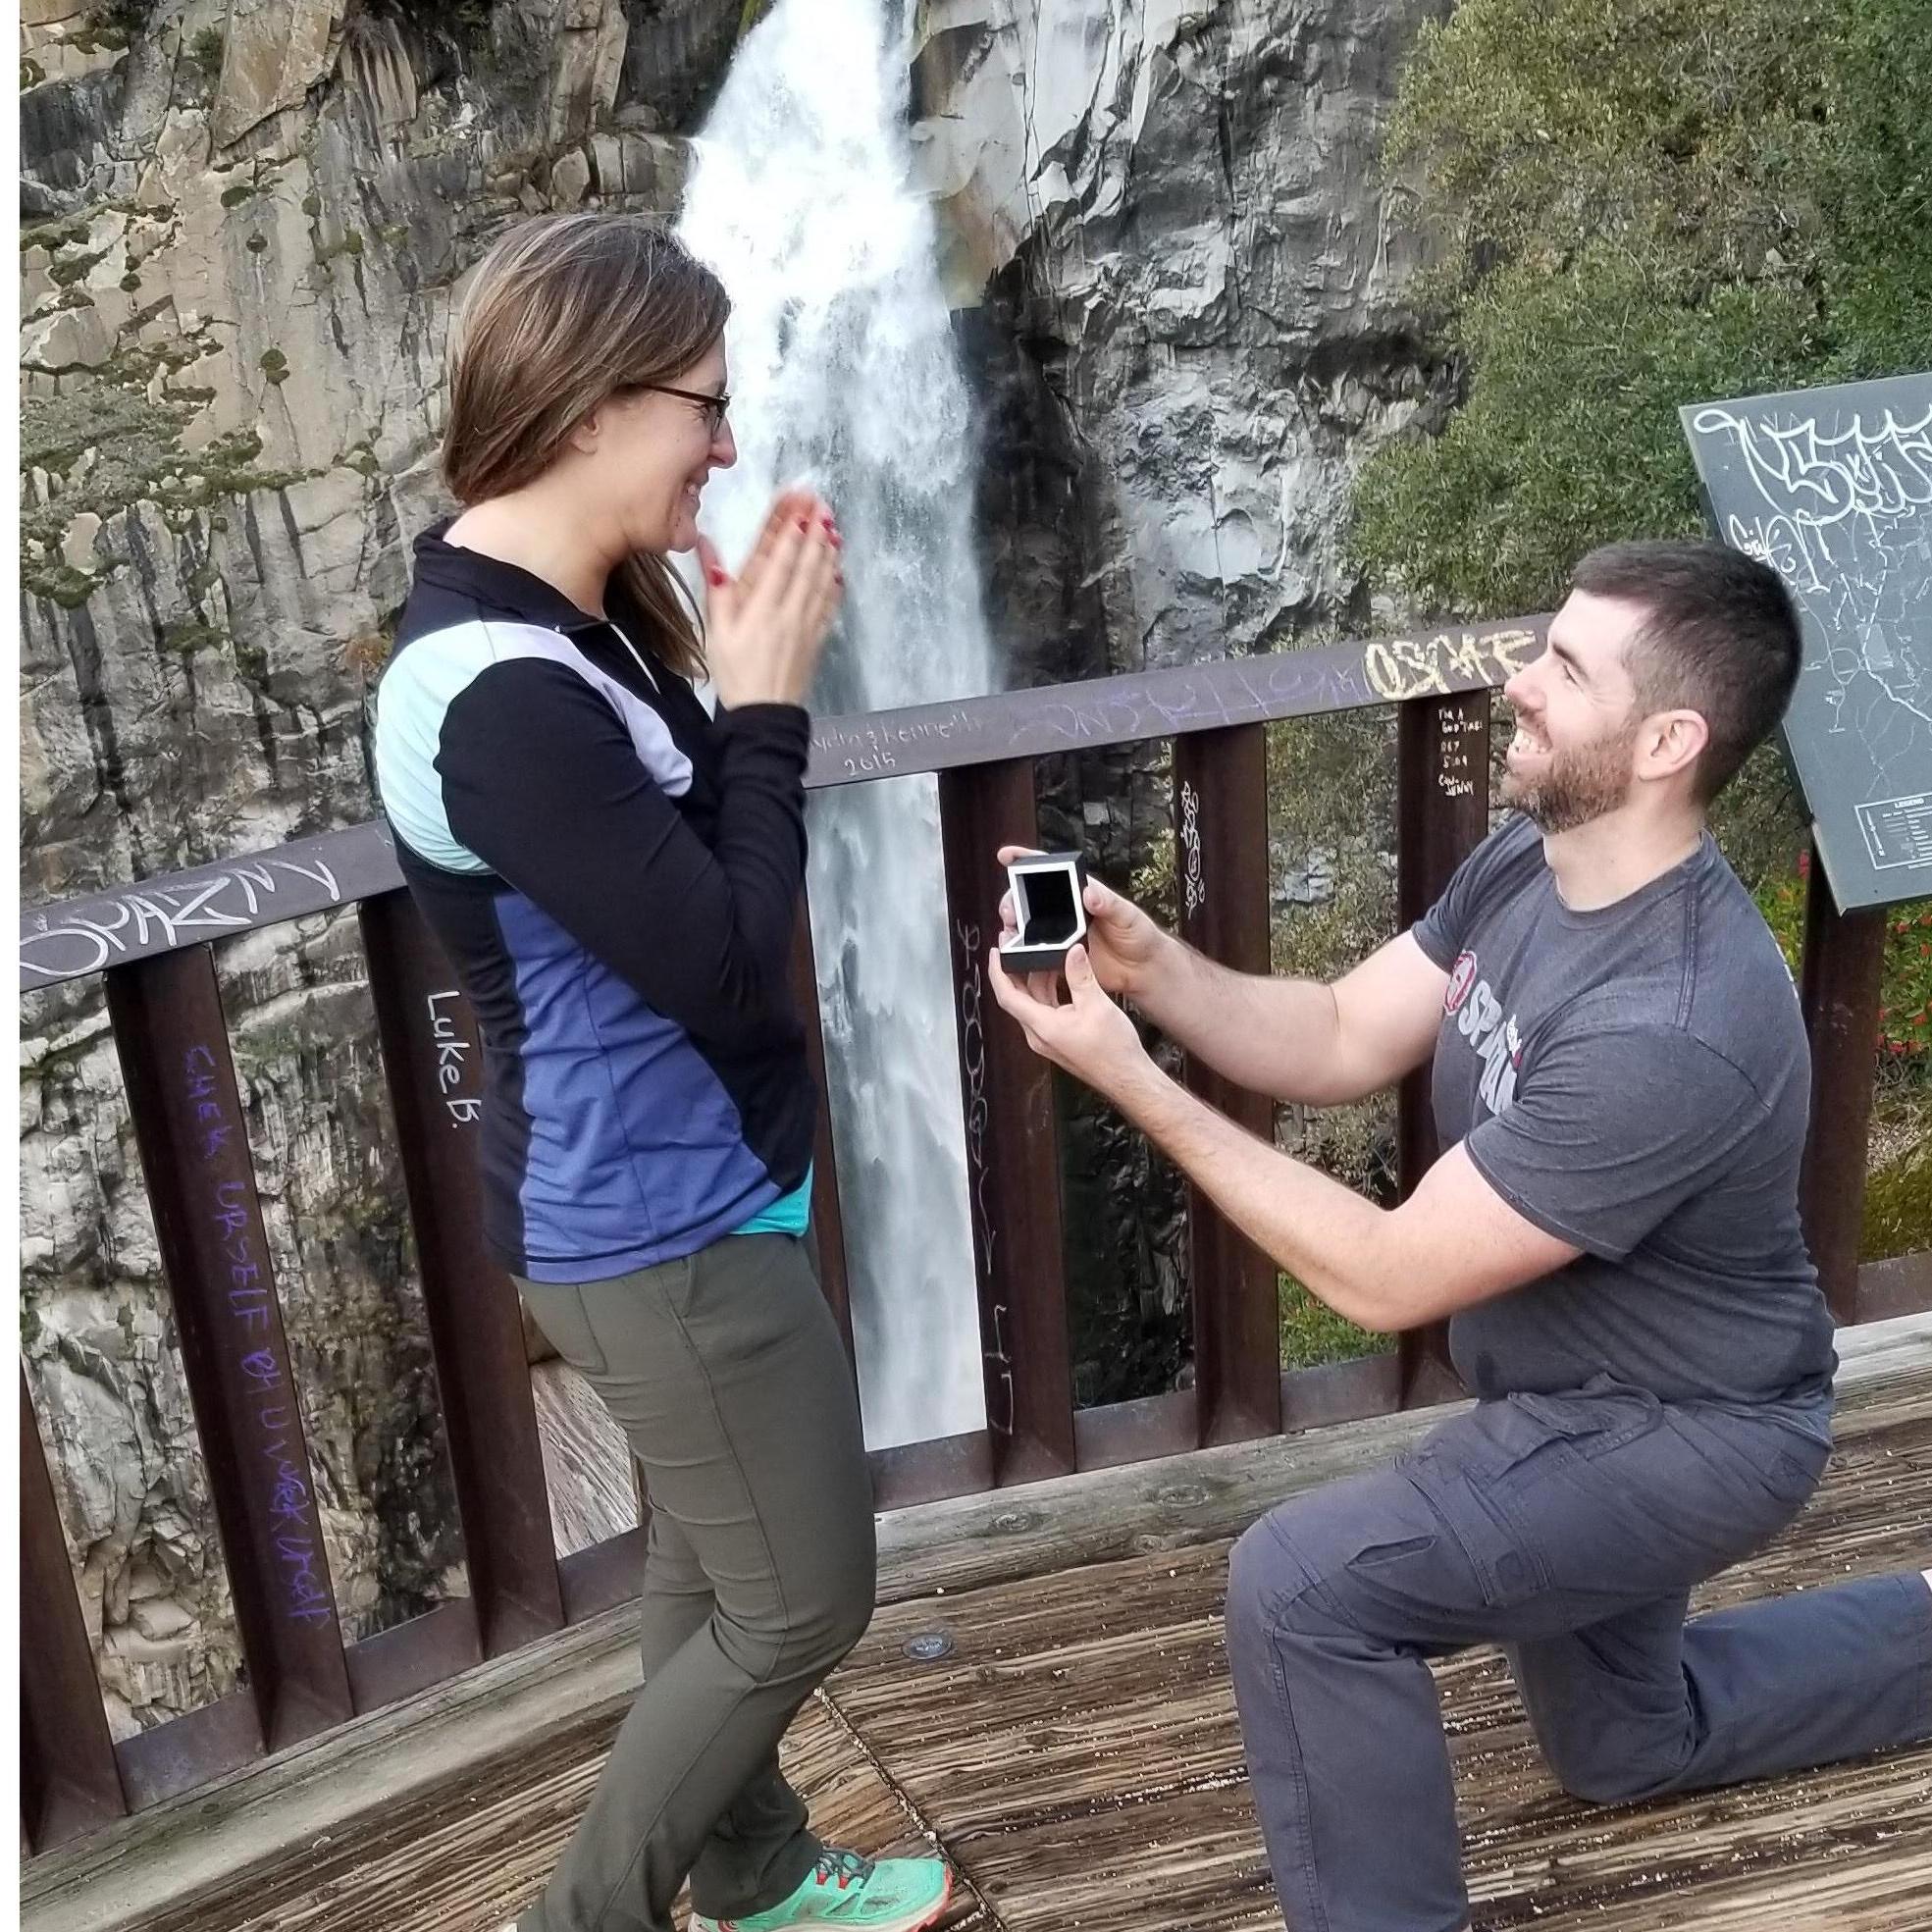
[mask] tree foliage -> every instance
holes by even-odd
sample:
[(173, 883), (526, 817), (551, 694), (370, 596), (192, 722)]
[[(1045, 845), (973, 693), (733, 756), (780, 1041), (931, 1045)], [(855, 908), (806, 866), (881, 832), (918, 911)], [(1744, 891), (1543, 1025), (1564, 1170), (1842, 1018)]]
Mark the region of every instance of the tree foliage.
[(1440, 260), (1415, 292), (1464, 371), (1464, 400), (1439, 436), (1391, 444), (1366, 466), (1356, 496), (1358, 551), (1376, 576), (1430, 610), (1478, 616), (1550, 606), (1584, 549), (1624, 536), (1689, 534), (1702, 529), (1695, 477), (1675, 412), (1683, 401), (1890, 374), (1932, 363), (1932, 44), (1921, 0), (1806, 0), (1777, 8), (1755, 0), (1468, 0), (1446, 21), (1424, 29), (1398, 98), (1387, 159), (1415, 183), (1414, 222), (1441, 241)]
[[(1683, 403), (1932, 368), (1932, 19), (1918, 0), (1465, 0), (1450, 18), (1424, 30), (1398, 95), (1387, 159), (1414, 186), (1413, 222), (1439, 242), (1436, 264), (1414, 290), (1429, 326), (1461, 365), (1462, 398), (1439, 435), (1392, 442), (1366, 464), (1356, 492), (1355, 546), (1372, 575), (1428, 613), (1476, 617), (1555, 607), (1576, 558), (1601, 542), (1703, 533), (1700, 498), (1677, 412)], [(1932, 1239), (1932, 1198), (1923, 1187), (1932, 1130), (1928, 912), (1909, 907), (1891, 921), (1880, 1040), (1879, 1125), (1895, 1151), (1880, 1158), (1868, 1202), (1867, 1254), (1896, 1253)], [(1781, 760), (1765, 747), (1719, 802), (1718, 836), (1781, 935), (1794, 944), (1802, 899), (1796, 820)]]

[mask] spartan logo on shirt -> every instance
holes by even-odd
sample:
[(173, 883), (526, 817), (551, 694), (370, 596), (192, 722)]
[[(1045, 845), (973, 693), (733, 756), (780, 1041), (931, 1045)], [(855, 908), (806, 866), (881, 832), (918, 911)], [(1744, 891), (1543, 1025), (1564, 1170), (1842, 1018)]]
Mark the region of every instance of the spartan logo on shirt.
[(1478, 973), (1477, 954), (1467, 950), (1458, 956), (1444, 993), (1444, 1015), (1455, 1019), (1456, 1029), (1485, 1063), (1478, 1095), (1495, 1116), (1506, 1112), (1513, 1102), (1517, 1074), (1521, 1065), (1522, 1041), (1514, 1014), (1504, 1018), (1501, 1004)]

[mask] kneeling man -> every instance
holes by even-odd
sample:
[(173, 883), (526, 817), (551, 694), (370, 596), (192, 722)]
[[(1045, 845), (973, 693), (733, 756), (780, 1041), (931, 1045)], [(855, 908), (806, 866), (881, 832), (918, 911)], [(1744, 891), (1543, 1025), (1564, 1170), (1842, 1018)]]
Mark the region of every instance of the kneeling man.
[[(1832, 1328), (1801, 1231), (1798, 1188), (1808, 1103), (1809, 1056), (1793, 983), (1773, 937), (1705, 828), (1708, 803), (1781, 717), (1796, 683), (1801, 646), (1791, 603), (1773, 571), (1718, 545), (1634, 543), (1586, 556), (1540, 655), (1504, 688), (1518, 719), (1503, 795), (1518, 810), (1467, 860), (1428, 916), (1332, 985), (1236, 974), (1202, 959), (1100, 884), (1088, 888), (1090, 946), (1069, 957), (1065, 985), (992, 972), (997, 995), (1035, 1050), (1089, 1083), (1149, 1134), (1248, 1236), (1341, 1316), (1384, 1332), (1449, 1318), (1452, 1359), (1477, 1400), (1394, 1467), (1297, 1496), (1248, 1531), (1231, 1558), (1227, 1635), (1253, 1790), (1280, 1902), (1295, 1932), (1458, 1932), (1466, 1923), (1450, 1767), (1428, 1658), (1486, 1641), (1503, 1645), (1544, 1756), (1569, 1792), (1605, 1803), (1810, 1766), (1932, 1734), (1932, 1574), (1910, 1569), (1686, 1621), (1691, 1589), (1758, 1549), (1793, 1519), (1819, 1481), (1831, 1446)], [(1284, 1101), (1333, 1105), (1377, 1091), (1431, 1059), (1441, 1157), (1404, 1205), (1387, 1212), (1235, 1126), (1159, 1070), (1116, 996), (1228, 1078)]]

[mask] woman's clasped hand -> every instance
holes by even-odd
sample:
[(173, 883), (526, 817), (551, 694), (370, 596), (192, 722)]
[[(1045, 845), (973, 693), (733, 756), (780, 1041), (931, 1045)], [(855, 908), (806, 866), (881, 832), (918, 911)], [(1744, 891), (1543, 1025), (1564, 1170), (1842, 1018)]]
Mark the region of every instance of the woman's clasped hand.
[(720, 703), (728, 708), (757, 704), (803, 704), (843, 596), (842, 542), (830, 507), (809, 489), (781, 491), (748, 558), (735, 576), (727, 571), (713, 543), (701, 536), (699, 553), (706, 584), (705, 659)]

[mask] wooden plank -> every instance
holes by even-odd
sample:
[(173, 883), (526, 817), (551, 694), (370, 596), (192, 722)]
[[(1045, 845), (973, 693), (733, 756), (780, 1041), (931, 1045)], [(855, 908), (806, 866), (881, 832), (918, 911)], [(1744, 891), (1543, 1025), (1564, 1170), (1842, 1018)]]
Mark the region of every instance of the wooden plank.
[(479, 1640), (485, 1655), (496, 1655), (561, 1627), (564, 1621), (521, 1308), (512, 1282), (484, 1249), (477, 1146), (482, 1129), (482, 1050), (475, 1018), (438, 942), (405, 891), (364, 900), (360, 916), (382, 1051), (396, 1122), (402, 1171), (419, 1256), (423, 1295)]
[(1857, 1255), (1862, 1227), (1867, 1136), (1877, 1048), (1878, 1013), (1886, 925), (1883, 908), (1841, 914), (1833, 901), (1821, 860), (1813, 846), (1808, 869), (1801, 994), (1812, 1054), (1810, 1123), (1801, 1192), (1806, 1240), (1833, 1314), (1844, 1323), (1857, 1316)]
[[(136, 1811), (161, 1805), (207, 1785), (223, 1773), (263, 1760), (260, 1717), (250, 1690), (245, 1686), (145, 1731), (140, 1731), (116, 1743), (116, 1753), (124, 1788)], [(320, 1739), (334, 1734), (326, 1731), (315, 1734)]]
[(1858, 1270), (1856, 1293), (1856, 1320), (1859, 1325), (1887, 1321), (1932, 1309), (1932, 1249), (1863, 1264)]
[[(226, 1562), (263, 1745), (274, 1751), (346, 1720), (353, 1708), (293, 1364), (287, 1347), (211, 949), (201, 945), (116, 968), (107, 977), (107, 998)], [(209, 1776), (229, 1766), (210, 1760)]]
[(891, 1511), (945, 1498), (986, 1491), (995, 1486), (993, 1446), (987, 1431), (982, 1430), (867, 1451), (876, 1510)]
[(818, 1280), (838, 1323), (849, 1362), (855, 1358), (847, 1261), (826, 1071), (822, 1022), (809, 912), (802, 898), (793, 962), (793, 993), (806, 1039), (809, 1066), (816, 1099), (811, 1206), (812, 1260)]
[[(1245, 1775), (1219, 1628), (1227, 1544), (1220, 1542), (895, 1605), (881, 1616), (829, 1689), (833, 1699), (1016, 1932), (1045, 1932), (1077, 1916), (1083, 1932), (1138, 1932), (1157, 1890), (1174, 1921), (1191, 1927), (1279, 1924), (1252, 1817), (1237, 1802)], [(1679, 1903), (1752, 1873), (1760, 1905), (1787, 1897), (1786, 1875), (1858, 1864), (1857, 1899), (1932, 1898), (1932, 1746), (1801, 1777), (1607, 1811), (1563, 1797), (1537, 1758), (1525, 1719), (1493, 1652), (1479, 1649), (1438, 1667), (1481, 1928), (1526, 1923), (1568, 1928), (1676, 1924)], [(1699, 1608), (1897, 1567), (1899, 1523), (1932, 1519), (1932, 1372), (1919, 1370), (1906, 1385), (1871, 1383), (1814, 1506), (1763, 1554), (1698, 1593)], [(953, 1648), (930, 1663), (909, 1662), (906, 1643), (943, 1630)], [(1914, 1847), (1920, 1892), (1908, 1889), (1897, 1854), (1901, 1838)]]
[[(1489, 791), (1489, 696), (1487, 692), (1423, 699), (1399, 706), (1397, 724), (1397, 920), (1402, 930), (1421, 919), (1445, 888), (1456, 867), (1487, 834)], [(1400, 1188), (1406, 1198), (1441, 1152), (1434, 1122), (1430, 1070), (1425, 1067), (1405, 1077), (1398, 1090), (1397, 1146)], [(1448, 1356), (1447, 1324), (1436, 1324), (1400, 1336), (1399, 1352), (1402, 1406), (1417, 1406), (1454, 1397), (1462, 1390)]]
[(559, 1561), (559, 1575), (567, 1622), (575, 1624), (599, 1618), (612, 1608), (631, 1606), (642, 1590), (648, 1535), (648, 1502), (640, 1495), (638, 1527), (575, 1552)]
[(1540, 652), (1549, 616), (1539, 614), (1388, 638), (1297, 648), (1259, 656), (1243, 656), (862, 715), (815, 720), (807, 785), (812, 787), (1102, 749), (1263, 722), (1498, 687)]
[[(1180, 937), (1233, 971), (1266, 976), (1271, 961), (1265, 729), (1250, 725), (1176, 739), (1172, 753)], [(1280, 1426), (1279, 1284), (1276, 1263), (1222, 1216), (1202, 1189), (1190, 1184), (1188, 1191), (1189, 1292), (1192, 1305), (1198, 1441), (1203, 1446), (1276, 1434)], [(1274, 1142), (1274, 1102), (1225, 1079), (1190, 1056), (1184, 1069), (1187, 1085), (1205, 1101), (1265, 1142)]]
[[(397, 1807), (495, 1759), (538, 1751), (556, 1733), (608, 1712), (636, 1690), (635, 1611), (626, 1605), (429, 1691), (408, 1705), (380, 1710), (305, 1747), (32, 1860), (23, 1874), (22, 1898), (34, 1932), (107, 1932), (321, 1839), (341, 1836), (373, 1788)], [(1242, 1529), (1266, 1508), (1313, 1480), (1331, 1480), (1386, 1457), (1436, 1418), (1388, 1416), (1305, 1437), (1236, 1445), (1177, 1457), (1158, 1468), (1135, 1468), (899, 1512), (881, 1523), (881, 1603), (905, 1605), (905, 1635), (951, 1617), (966, 1592), (1020, 1583), (1095, 1557), (1163, 1551), (1159, 1569)], [(1827, 1561), (1896, 1561), (1898, 1526), (1913, 1495), (1878, 1487), (1899, 1474), (1898, 1431), (1922, 1428), (1932, 1401), (1932, 1317), (1843, 1332), (1838, 1463), (1867, 1487), (1862, 1508), (1838, 1511)], [(1091, 1569), (1072, 1581), (1090, 1605), (1104, 1598)], [(1350, 1445), (1340, 1457), (1310, 1456), (1338, 1437)]]
[(638, 1527), (638, 1505), (628, 1439), (586, 1379), (559, 1358), (537, 1366), (531, 1376), (557, 1554), (559, 1558)]
[[(888, 711), (816, 719), (806, 782), (809, 788), (1081, 751), (1498, 685), (1537, 651), (1549, 618), (1541, 614), (1481, 623), (1426, 635), (1348, 642)], [(395, 890), (403, 884), (388, 828), (377, 821), (97, 894), (21, 910), (19, 954), (22, 990), (28, 991)]]
[[(130, 1932), (495, 1932), (535, 1898), (583, 1812), (622, 1712), (621, 1706), (586, 1718), (533, 1749), (520, 1749), (473, 1766), (464, 1778), (399, 1804), (366, 1799), (363, 1811), (313, 1847), (273, 1866), (223, 1875), (202, 1890), (130, 1921)], [(785, 1773), (811, 1805), (818, 1828), (882, 1855), (916, 1855), (930, 1852), (916, 1819), (829, 1706), (815, 1699), (806, 1705), (780, 1751)], [(962, 1892), (939, 1924), (951, 1932), (985, 1924), (972, 1894)]]
[(1070, 1472), (1076, 1464), (1059, 1187), (1059, 1149), (1050, 1067), (1028, 1050), (1018, 1026), (999, 1011), (986, 979), (987, 958), (1000, 930), (998, 907), (1006, 882), (995, 856), (1002, 845), (1034, 845), (1038, 830), (1031, 766), (1018, 760), (941, 775), (939, 801), (964, 1100), (970, 1221), (980, 1317), (987, 1422), (997, 1483), (1010, 1484)]
[(1084, 1473), (1177, 1456), (1196, 1446), (1199, 1431), (1194, 1389), (1176, 1389), (1079, 1410), (1075, 1417), (1075, 1439), (1079, 1470)]
[(1280, 1377), (1283, 1429), (1301, 1431), (1386, 1414), (1400, 1408), (1402, 1363), (1396, 1349), (1381, 1347), (1374, 1352), (1348, 1360), (1284, 1371)]
[(44, 1850), (124, 1815), (128, 1809), (55, 1493), (23, 1367), (20, 1377), (20, 1469), (21, 1814), (31, 1850)]
[(20, 966), (22, 992), (78, 978), (346, 905), (368, 894), (393, 889), (401, 883), (391, 837), (384, 823), (375, 821), (42, 907), (21, 909)]
[(357, 1710), (366, 1711), (408, 1698), (475, 1664), (480, 1654), (475, 1606), (468, 1596), (453, 1596), (405, 1621), (363, 1639), (347, 1648), (346, 1658)]

